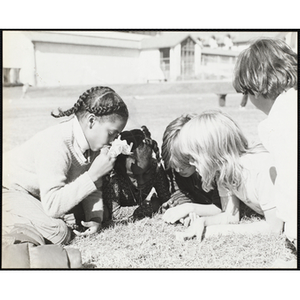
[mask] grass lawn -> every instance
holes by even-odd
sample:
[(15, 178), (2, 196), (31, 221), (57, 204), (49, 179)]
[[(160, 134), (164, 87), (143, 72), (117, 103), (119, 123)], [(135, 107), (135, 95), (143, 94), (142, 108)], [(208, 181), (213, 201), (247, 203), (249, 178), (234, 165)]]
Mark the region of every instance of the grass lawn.
[[(77, 237), (67, 246), (80, 249), (85, 268), (138, 268), (146, 269), (150, 268), (161, 269), (173, 268), (178, 269), (184, 268), (235, 269), (245, 268), (250, 269), (260, 269), (271, 268), (276, 259), (280, 258), (285, 261), (290, 261), (295, 258), (295, 254), (286, 243), (284, 236), (262, 235), (239, 235), (221, 236), (204, 239), (201, 244), (194, 239), (183, 242), (175, 241), (174, 232), (185, 230), (181, 225), (169, 225), (163, 222), (160, 215), (134, 222), (127, 218), (132, 212), (134, 208), (123, 208), (120, 217), (114, 223), (108, 224), (100, 233), (85, 238)], [(264, 114), (258, 110), (249, 102), (243, 111), (239, 110), (240, 94), (227, 94), (226, 107), (219, 107), (217, 95), (212, 92), (219, 88), (217, 83), (212, 82), (197, 85), (193, 84), (170, 85), (166, 83), (128, 86), (122, 85), (111, 86), (118, 92), (128, 105), (130, 116), (126, 129), (138, 128), (144, 124), (148, 127), (154, 139), (161, 145), (162, 136), (166, 126), (174, 119), (184, 113), (192, 112), (198, 113), (208, 109), (219, 109), (229, 114), (239, 123), (250, 142), (258, 142), (257, 127), (258, 123), (265, 118)], [(79, 95), (89, 87), (79, 87), (41, 88), (30, 88), (25, 99), (21, 99), (21, 87), (3, 88), (3, 151), (7, 151), (25, 141), (37, 132), (60, 121), (50, 116), (50, 112), (58, 107), (69, 108), (76, 102)], [(249, 222), (258, 221), (257, 216), (251, 217), (252, 212), (246, 209), (242, 222)]]

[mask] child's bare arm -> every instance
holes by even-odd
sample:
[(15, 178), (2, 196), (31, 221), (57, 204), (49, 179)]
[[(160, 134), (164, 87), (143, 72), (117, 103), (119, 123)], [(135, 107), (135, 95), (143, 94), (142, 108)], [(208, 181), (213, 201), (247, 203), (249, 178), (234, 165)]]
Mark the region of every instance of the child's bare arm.
[(175, 206), (175, 207), (170, 208), (164, 213), (163, 217), (162, 217), (165, 222), (170, 223), (172, 224), (189, 215), (189, 213), (191, 213), (197, 210), (197, 206), (199, 206), (199, 204), (191, 203), (183, 203), (185, 204)]
[(237, 234), (267, 234), (271, 233), (269, 224), (266, 221), (262, 220), (263, 221), (252, 222), (254, 223), (240, 224), (235, 224), (217, 225), (206, 227), (205, 234), (206, 239), (208, 237), (220, 235)]
[(240, 201), (236, 196), (232, 195), (225, 197), (221, 197), (222, 212), (219, 214), (213, 216), (209, 216), (203, 217), (204, 225), (205, 226), (217, 225), (222, 224), (236, 223), (239, 222), (240, 217), (239, 204)]
[(194, 203), (186, 203), (176, 207), (168, 209), (163, 216), (163, 220), (168, 223), (174, 223), (181, 219), (186, 217), (191, 213), (195, 213), (200, 216), (206, 215), (206, 217), (203, 217), (204, 225), (205, 226), (220, 224), (234, 223), (239, 221), (239, 199), (234, 196), (230, 196), (221, 198), (222, 208), (223, 212), (212, 216), (211, 210), (212, 206), (207, 206)]
[[(212, 225), (212, 220), (215, 218), (199, 218), (195, 220), (189, 228), (189, 229), (182, 233), (177, 233), (176, 235), (177, 239), (181, 240), (187, 238), (192, 238), (193, 236), (197, 236), (197, 239), (202, 240), (205, 224), (211, 223), (209, 224), (213, 226), (207, 226), (205, 232), (205, 237), (209, 237), (213, 236), (231, 234), (260, 234), (281, 233), (283, 226), (283, 222), (276, 215), (276, 208), (274, 208), (263, 212), (267, 221), (264, 220), (246, 224), (216, 224)], [(206, 222), (203, 220), (206, 219)]]
[(221, 225), (232, 223), (237, 223), (240, 217), (239, 214), (239, 199), (232, 195), (225, 197), (221, 197), (222, 208), (223, 212), (215, 215), (199, 218), (192, 222), (191, 226), (184, 232), (177, 233), (176, 236), (177, 239), (182, 240), (186, 238), (192, 238), (193, 236), (197, 236), (197, 238), (201, 240), (205, 227), (207, 226), (211, 227), (211, 225)]

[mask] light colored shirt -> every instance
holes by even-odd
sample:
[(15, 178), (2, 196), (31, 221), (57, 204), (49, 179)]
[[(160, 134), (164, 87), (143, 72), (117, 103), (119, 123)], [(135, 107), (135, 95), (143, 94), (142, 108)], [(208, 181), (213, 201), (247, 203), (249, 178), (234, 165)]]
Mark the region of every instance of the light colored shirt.
[(75, 152), (76, 152), (83, 162), (87, 162), (88, 159), (84, 156), (84, 154), (88, 149), (89, 151), (89, 145), (84, 134), (81, 126), (76, 116), (74, 118), (73, 125), (74, 143), (73, 142)]
[(85, 162), (82, 158), (82, 153), (74, 148), (75, 144), (83, 146), (84, 151), (83, 139), (75, 140), (80, 134), (79, 128), (74, 130), (76, 119), (73, 118), (58, 124), (38, 133), (23, 144), (4, 154), (3, 167), (3, 186), (9, 189), (27, 193), (40, 200), (46, 213), (50, 216), (56, 218), (60, 217), (67, 213), (77, 204), (82, 203), (87, 221), (93, 218), (98, 217), (102, 218), (103, 214), (103, 206), (102, 193), (91, 179), (87, 172), (93, 160), (99, 153), (92, 152), (91, 162)]
[(297, 236), (296, 230), (297, 224), (297, 182), (298, 184), (297, 174), (298, 160), (297, 162), (298, 147), (297, 143), (298, 139), (298, 134), (297, 130), (298, 126), (297, 112), (298, 114), (297, 93), (296, 89), (291, 89), (282, 94), (276, 99), (270, 112), (267, 118), (259, 124), (258, 130), (260, 138), (263, 144), (273, 157), (277, 172), (277, 176), (275, 184), (276, 190), (276, 198), (277, 214), (279, 218), (288, 223), (291, 222), (294, 224), (290, 226), (291, 235)]
[(234, 189), (229, 191), (220, 185), (218, 187), (220, 197), (226, 197), (233, 194), (237, 197), (257, 213), (264, 215), (264, 211), (271, 209), (276, 207), (275, 198), (275, 188), (270, 173), (274, 172), (274, 165), (271, 157), (268, 152), (260, 152), (258, 153), (247, 153), (240, 158), (240, 162), (242, 166), (242, 183), (238, 190)]

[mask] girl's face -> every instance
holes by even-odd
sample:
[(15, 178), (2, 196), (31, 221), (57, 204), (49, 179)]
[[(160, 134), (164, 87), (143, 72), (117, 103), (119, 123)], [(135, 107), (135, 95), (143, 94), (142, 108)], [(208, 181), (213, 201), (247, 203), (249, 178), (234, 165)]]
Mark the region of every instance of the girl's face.
[(104, 118), (99, 118), (89, 119), (89, 122), (86, 127), (85, 134), (87, 140), (92, 151), (98, 151), (107, 145), (110, 145), (113, 141), (123, 130), (126, 125), (127, 121), (126, 119), (118, 117), (114, 119)]
[(189, 166), (187, 168), (187, 166), (180, 168), (175, 168), (175, 170), (180, 176), (185, 177), (189, 177), (193, 174), (194, 174), (196, 170), (195, 166), (191, 165)]

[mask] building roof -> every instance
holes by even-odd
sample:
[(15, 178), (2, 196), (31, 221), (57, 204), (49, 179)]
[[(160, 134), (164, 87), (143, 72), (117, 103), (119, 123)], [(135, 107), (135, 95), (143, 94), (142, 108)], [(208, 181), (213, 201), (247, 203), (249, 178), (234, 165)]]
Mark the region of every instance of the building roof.
[(177, 31), (159, 31), (156, 36), (141, 34), (136, 34), (117, 31), (87, 31), (83, 30), (79, 31), (69, 30), (62, 31), (38, 30), (33, 30), (29, 31), (19, 31), (24, 35), (32, 42), (45, 42), (84, 45), (89, 45), (107, 47), (126, 48), (140, 50), (167, 48), (171, 48), (176, 46), (189, 37), (192, 38), (195, 43), (200, 43), (200, 40), (204, 46), (207, 45), (208, 41), (211, 36), (215, 36), (218, 43), (222, 44), (225, 37), (229, 33), (234, 44), (242, 44), (261, 37), (276, 37), (281, 38), (288, 33), (286, 31), (279, 32), (271, 31), (267, 32), (257, 31)]
[(182, 31), (174, 31), (170, 32), (161, 32), (160, 34), (153, 37), (148, 38), (141, 41), (141, 49), (154, 49), (165, 48), (174, 47), (179, 44), (187, 38), (190, 37), (195, 41), (193, 42), (197, 43), (197, 37), (196, 37), (188, 32)]
[(279, 37), (280, 33), (281, 32), (269, 31), (239, 31), (237, 32), (227, 32), (231, 35), (233, 43), (239, 44), (244, 43), (248, 43), (256, 39), (262, 38), (264, 37), (275, 38)]
[(205, 55), (214, 55), (219, 56), (217, 55), (226, 56), (238, 56), (240, 52), (238, 51), (229, 50), (225, 50), (221, 48), (217, 48), (213, 49), (208, 47), (204, 47), (203, 49), (202, 47), (201, 53)]
[(280, 39), (280, 32), (270, 31), (161, 31), (158, 35), (145, 39), (141, 40), (141, 49), (149, 49), (170, 48), (174, 47), (183, 41), (188, 37), (190, 37), (197, 43), (201, 40), (204, 45), (208, 44), (209, 37), (215, 36), (216, 40), (218, 44), (222, 44), (226, 35), (230, 34), (233, 43), (237, 44), (241, 44), (249, 42), (254, 39), (265, 37), (272, 37), (270, 38), (279, 37)]
[(126, 48), (135, 49), (140, 49), (140, 41), (143, 39), (148, 38), (143, 35), (125, 33), (114, 31), (21, 31), (33, 42), (45, 42), (60, 43), (69, 44), (88, 45), (108, 47)]

